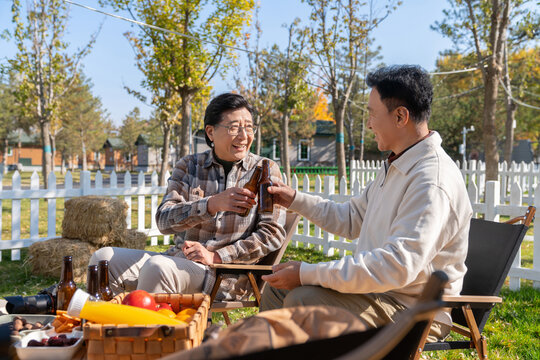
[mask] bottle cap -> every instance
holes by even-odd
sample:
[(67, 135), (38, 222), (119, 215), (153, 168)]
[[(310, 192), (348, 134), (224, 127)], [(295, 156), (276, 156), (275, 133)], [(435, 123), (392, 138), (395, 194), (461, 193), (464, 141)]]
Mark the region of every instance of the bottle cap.
[(90, 295), (82, 290), (81, 289), (77, 289), (73, 295), (68, 306), (67, 310), (67, 314), (74, 317), (80, 317), (80, 314), (83, 307), (87, 300), (89, 299)]

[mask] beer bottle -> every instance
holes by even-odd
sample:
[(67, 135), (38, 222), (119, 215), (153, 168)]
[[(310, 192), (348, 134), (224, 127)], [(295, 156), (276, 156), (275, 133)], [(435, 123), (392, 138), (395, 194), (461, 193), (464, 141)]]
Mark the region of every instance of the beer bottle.
[(99, 266), (99, 292), (101, 297), (104, 301), (108, 301), (113, 298), (113, 294), (109, 286), (109, 273), (108, 269), (109, 265), (108, 260), (102, 260), (98, 262)]
[(99, 292), (98, 270), (98, 265), (89, 265), (88, 267), (87, 278), (87, 290), (89, 294), (98, 300), (102, 300), (101, 294)]
[[(243, 188), (247, 189), (256, 194), (257, 194), (258, 190), (258, 184), (260, 176), (262, 171), (262, 167), (261, 166), (257, 166), (254, 170), (254, 171), (249, 181), (245, 184)], [(240, 216), (245, 217), (249, 214), (251, 208), (246, 208), (244, 212), (239, 214)]]
[(57, 286), (57, 293), (56, 298), (57, 301), (56, 310), (66, 310), (73, 295), (76, 289), (76, 285), (73, 279), (73, 271), (72, 256), (64, 256), (63, 261), (62, 272), (60, 281)]
[(270, 165), (269, 160), (265, 159), (262, 165), (262, 173), (259, 184), (259, 194), (258, 213), (269, 213), (273, 212), (273, 196), (267, 191), (268, 187), (273, 185), (270, 176)]

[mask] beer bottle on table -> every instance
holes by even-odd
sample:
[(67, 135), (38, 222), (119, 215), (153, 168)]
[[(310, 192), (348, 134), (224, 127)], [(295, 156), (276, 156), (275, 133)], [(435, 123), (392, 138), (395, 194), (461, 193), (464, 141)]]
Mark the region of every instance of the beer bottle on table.
[(87, 278), (87, 290), (90, 295), (99, 300), (102, 300), (101, 294), (99, 292), (98, 270), (98, 265), (89, 265), (88, 267)]
[(61, 277), (60, 281), (57, 286), (56, 302), (57, 300), (56, 310), (66, 310), (73, 295), (76, 289), (76, 285), (73, 279), (73, 271), (72, 256), (64, 256)]
[[(258, 184), (260, 176), (262, 171), (262, 167), (261, 166), (257, 166), (254, 170), (254, 171), (249, 181), (245, 184), (243, 188), (247, 189), (256, 194), (257, 194), (258, 190)], [(245, 217), (249, 214), (251, 208), (246, 208), (244, 212), (239, 214), (240, 216)]]
[(99, 292), (101, 296), (102, 300), (107, 301), (111, 300), (113, 298), (113, 294), (109, 286), (109, 273), (108, 269), (109, 265), (108, 260), (102, 260), (98, 262), (99, 270)]
[(273, 213), (273, 196), (268, 191), (268, 187), (272, 186), (273, 184), (270, 177), (270, 165), (269, 160), (264, 159), (262, 166), (262, 172), (259, 184), (259, 194), (258, 213)]

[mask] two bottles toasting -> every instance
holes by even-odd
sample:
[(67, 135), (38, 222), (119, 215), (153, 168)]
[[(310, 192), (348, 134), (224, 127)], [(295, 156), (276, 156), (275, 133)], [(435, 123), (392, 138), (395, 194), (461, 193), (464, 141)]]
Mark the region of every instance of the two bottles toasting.
[[(258, 206), (258, 213), (273, 213), (273, 196), (267, 191), (268, 187), (273, 185), (270, 176), (270, 165), (269, 160), (262, 160), (262, 167), (257, 165), (249, 181), (243, 187), (258, 195), (259, 199)], [(240, 216), (244, 217), (248, 215), (251, 209), (247, 208)]]

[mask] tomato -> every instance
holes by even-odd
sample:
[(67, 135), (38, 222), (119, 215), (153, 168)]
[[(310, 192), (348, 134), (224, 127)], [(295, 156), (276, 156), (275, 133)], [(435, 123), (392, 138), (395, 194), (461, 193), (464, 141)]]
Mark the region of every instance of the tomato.
[(170, 304), (166, 303), (157, 303), (156, 308), (157, 310), (166, 309), (172, 311), (173, 311), (173, 310)]
[(131, 292), (123, 299), (122, 304), (127, 305), (134, 306), (151, 310), (156, 310), (156, 304), (154, 298), (147, 292), (143, 290), (136, 290)]

